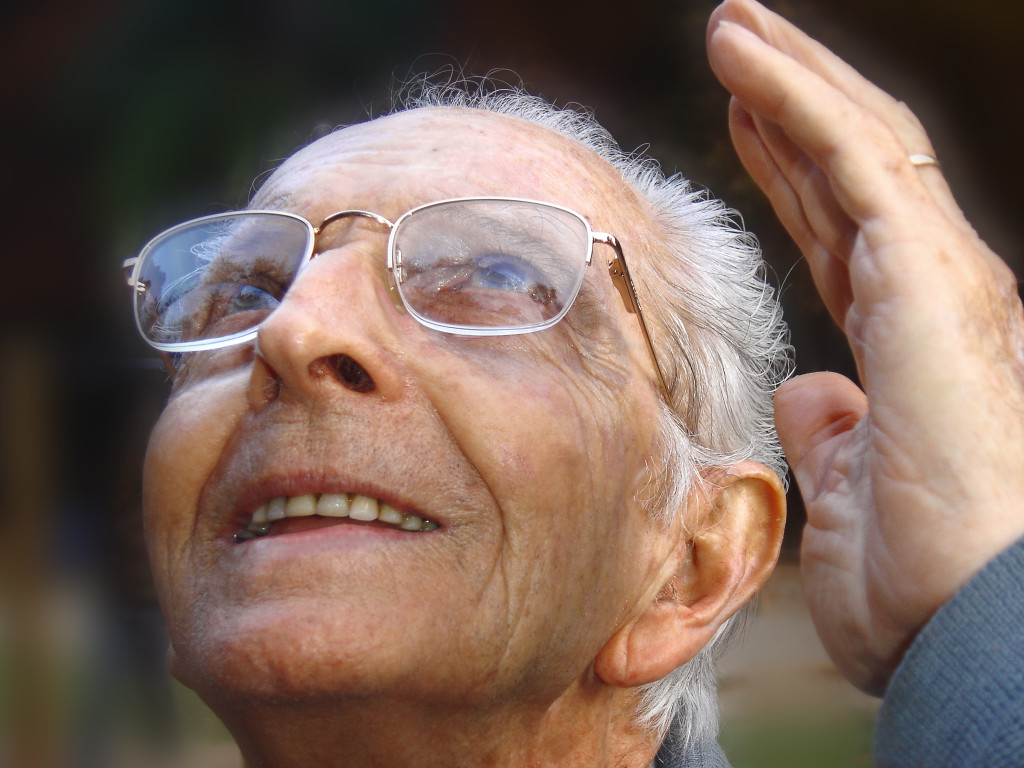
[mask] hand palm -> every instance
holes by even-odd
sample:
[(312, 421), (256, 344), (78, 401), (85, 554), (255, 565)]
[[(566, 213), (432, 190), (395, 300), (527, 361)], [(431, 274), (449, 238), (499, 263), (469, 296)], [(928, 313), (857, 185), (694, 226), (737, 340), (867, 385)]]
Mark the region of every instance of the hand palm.
[(920, 626), (984, 563), (1024, 533), (1024, 516), (1017, 512), (1024, 490), (1024, 364), (1020, 306), (1012, 273), (981, 242), (963, 218), (937, 167), (914, 168), (907, 154), (932, 151), (925, 132), (907, 108), (879, 90), (789, 24), (747, 0), (730, 0), (712, 17), (710, 51), (714, 71), (735, 96), (730, 116), (733, 138), (742, 160), (803, 252), (828, 309), (847, 334), (865, 392), (833, 373), (800, 377), (779, 390), (775, 422), (809, 511), (802, 560), (805, 587), (820, 636), (839, 668), (859, 687), (879, 693)]

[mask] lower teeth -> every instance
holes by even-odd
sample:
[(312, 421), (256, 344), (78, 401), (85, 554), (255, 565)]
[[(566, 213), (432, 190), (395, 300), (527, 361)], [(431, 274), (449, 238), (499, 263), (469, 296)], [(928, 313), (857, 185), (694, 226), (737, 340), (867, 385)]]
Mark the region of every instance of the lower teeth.
[[(271, 526), (270, 522), (263, 524), (250, 524), (241, 533), (235, 534), (234, 539), (238, 542), (243, 542), (255, 538), (265, 536), (270, 532)], [(417, 530), (423, 532), (436, 529), (438, 525), (432, 521), (424, 520)]]

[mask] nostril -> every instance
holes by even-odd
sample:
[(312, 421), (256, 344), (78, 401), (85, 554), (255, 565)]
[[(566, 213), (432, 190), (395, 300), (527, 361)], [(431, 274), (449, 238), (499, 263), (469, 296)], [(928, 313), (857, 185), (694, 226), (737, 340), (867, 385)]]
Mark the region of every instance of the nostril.
[(344, 385), (355, 392), (364, 393), (372, 392), (376, 387), (375, 383), (369, 373), (355, 360), (346, 354), (337, 354), (319, 358), (310, 364), (309, 368), (311, 377), (317, 378), (332, 374)]

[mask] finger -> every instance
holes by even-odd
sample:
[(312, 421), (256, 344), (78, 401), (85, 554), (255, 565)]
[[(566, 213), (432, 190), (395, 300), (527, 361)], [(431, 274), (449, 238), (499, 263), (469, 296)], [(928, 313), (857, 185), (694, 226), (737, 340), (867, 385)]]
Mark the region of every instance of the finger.
[(799, 150), (777, 126), (755, 115), (751, 119), (760, 140), (766, 148), (779, 172), (786, 178), (785, 186), (798, 200), (803, 220), (809, 229), (807, 240), (801, 247), (811, 271), (812, 278), (827, 309), (838, 326), (849, 332), (850, 309), (853, 303), (853, 296), (848, 265), (858, 233), (856, 225), (839, 205), (821, 169)]
[(867, 110), (885, 117), (893, 131), (904, 140), (909, 153), (935, 154), (930, 141), (922, 125), (906, 106), (866, 79), (847, 63), (787, 20), (752, 0), (727, 0), (713, 13), (710, 30), (722, 19), (744, 27), (781, 52), (791, 57)]
[(806, 503), (809, 509), (822, 490), (839, 443), (837, 439), (850, 432), (868, 412), (868, 404), (866, 395), (849, 379), (834, 373), (812, 373), (793, 378), (781, 386), (775, 395), (775, 419), (780, 442), (799, 485)]
[(797, 197), (812, 235), (828, 252), (844, 260), (848, 260), (857, 227), (837, 202), (828, 180), (817, 165), (791, 141), (779, 127), (755, 114), (751, 119), (762, 142), (771, 156), (775, 165)]
[[(722, 22), (712, 39), (716, 58), (724, 67), (715, 66), (718, 76), (751, 113), (777, 125), (795, 146), (819, 166), (828, 179), (836, 201), (857, 226), (856, 249), (870, 257), (857, 272), (864, 279), (855, 283), (854, 293), (871, 304), (891, 297), (892, 292), (910, 283), (922, 287), (933, 277), (935, 253), (948, 252), (964, 271), (976, 270), (975, 256), (986, 251), (974, 233), (952, 223), (943, 208), (937, 206), (891, 130), (871, 114), (865, 112), (837, 90), (787, 56), (770, 47), (747, 30)], [(897, 245), (903, 258), (886, 258)], [(954, 272), (943, 270), (946, 283), (954, 279)], [(950, 248), (954, 241), (960, 241), (964, 247)], [(919, 291), (921, 302), (929, 298)]]
[(736, 99), (731, 99), (729, 110), (729, 125), (730, 135), (740, 160), (755, 182), (767, 196), (780, 220), (795, 243), (805, 253), (816, 245), (819, 239), (805, 216), (802, 201), (777, 163), (775, 158), (763, 139), (753, 117)]
[[(867, 258), (856, 271), (854, 293), (863, 301), (862, 314), (869, 317), (873, 306), (898, 294), (925, 310), (940, 296), (966, 298), (965, 285), (987, 283), (1007, 272), (1004, 263), (984, 245), (968, 225), (951, 220), (920, 181), (924, 170), (912, 166), (896, 138), (888, 127), (793, 59), (768, 46), (747, 30), (722, 23), (712, 38), (712, 59), (718, 76), (748, 111), (760, 117), (762, 126), (773, 122), (787, 139), (821, 169), (839, 206), (858, 225), (856, 240), (850, 245)], [(944, 269), (934, 269), (940, 261)]]
[[(840, 91), (790, 57), (773, 48), (744, 28), (721, 22), (711, 39), (712, 66), (717, 76), (748, 110), (778, 125), (796, 146), (824, 171), (831, 181), (838, 203), (859, 226), (891, 211), (904, 209), (913, 201), (922, 209), (931, 201), (897, 137), (883, 121), (861, 108)], [(908, 190), (914, 197), (908, 201)]]
[[(791, 23), (753, 0), (727, 0), (712, 16), (711, 32), (719, 20), (727, 20), (746, 28), (777, 49), (799, 62), (867, 111), (877, 115), (893, 131), (908, 154), (923, 154), (935, 157), (936, 153), (921, 122), (907, 105), (872, 83), (839, 57)], [(962, 214), (943, 175), (934, 167), (926, 172), (922, 171), (922, 182), (934, 192), (935, 199), (965, 224)]]
[[(752, 0), (728, 0), (713, 13), (709, 27), (709, 48), (719, 22), (724, 20), (743, 27), (820, 78), (864, 110), (878, 118), (897, 138), (906, 155), (920, 153), (934, 156), (935, 152), (921, 123), (907, 106), (870, 82), (829, 50), (787, 21)], [(959, 226), (969, 227), (939, 169), (932, 167), (920, 170), (921, 182), (929, 191), (934, 199)]]
[[(824, 244), (805, 214), (804, 202), (775, 160), (776, 153), (770, 151), (763, 138), (763, 133), (750, 115), (735, 99), (730, 104), (730, 133), (740, 159), (750, 175), (767, 196), (780, 220), (807, 260), (816, 286), (833, 320), (841, 327), (852, 302), (849, 273), (844, 261), (834, 256), (831, 249), (847, 247), (833, 236), (831, 244)], [(853, 226), (846, 215), (841, 214), (849, 229)], [(826, 183), (819, 173), (820, 184)], [(833, 204), (834, 210), (841, 212), (837, 205)], [(833, 199), (829, 190), (828, 197)]]

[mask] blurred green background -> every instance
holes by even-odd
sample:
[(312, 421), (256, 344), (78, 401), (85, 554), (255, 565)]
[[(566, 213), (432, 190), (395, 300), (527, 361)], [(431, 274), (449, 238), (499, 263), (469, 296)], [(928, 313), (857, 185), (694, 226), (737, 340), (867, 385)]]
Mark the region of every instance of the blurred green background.
[[(747, 226), (758, 235), (782, 290), (802, 370), (831, 369), (853, 374), (847, 349), (815, 296), (798, 254), (735, 159), (725, 127), (727, 97), (713, 81), (703, 56), (704, 24), (715, 3), (705, 0), (481, 3), (464, 0), (351, 2), (256, 0), (245, 3), (210, 0), (41, 0), (10, 5), (0, 13), (0, 34), (5, 242), (2, 353), (3, 521), (0, 638), (0, 764), (112, 764), (102, 748), (110, 721), (156, 743), (192, 737), (217, 741), (223, 735), (186, 693), (166, 693), (158, 673), (162, 639), (140, 544), (138, 477), (147, 431), (166, 393), (165, 377), (134, 333), (119, 265), (157, 231), (182, 219), (245, 206), (254, 184), (290, 152), (335, 127), (387, 110), (392, 87), (408, 75), (453, 66), (478, 75), (494, 71), (561, 105), (578, 103), (591, 107), (627, 150), (644, 145), (668, 172), (681, 171), (742, 212)], [(952, 186), (981, 235), (1020, 273), (1024, 220), (1018, 212), (1024, 165), (1020, 148), (1023, 3), (1016, 0), (782, 0), (770, 3), (912, 107), (927, 125)], [(772, 765), (768, 743), (782, 726), (737, 718), (725, 734), (737, 767)], [(859, 714), (839, 724), (836, 749), (861, 761), (870, 725)], [(795, 498), (787, 547), (790, 557), (799, 540), (801, 507)]]

